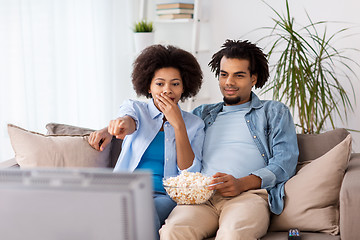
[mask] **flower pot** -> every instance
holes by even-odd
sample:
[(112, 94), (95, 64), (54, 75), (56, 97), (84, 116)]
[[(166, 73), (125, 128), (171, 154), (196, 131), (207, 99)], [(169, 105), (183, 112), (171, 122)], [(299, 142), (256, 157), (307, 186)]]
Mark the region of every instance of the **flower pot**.
[(149, 46), (154, 44), (154, 32), (138, 32), (134, 33), (135, 46), (135, 50), (137, 53), (141, 51), (145, 48)]

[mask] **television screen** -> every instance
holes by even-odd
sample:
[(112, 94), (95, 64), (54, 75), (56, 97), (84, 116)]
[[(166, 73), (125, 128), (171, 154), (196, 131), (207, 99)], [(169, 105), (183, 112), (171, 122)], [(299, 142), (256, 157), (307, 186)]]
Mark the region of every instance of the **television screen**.
[(41, 240), (64, 239), (68, 240), (77, 239), (96, 240), (101, 239), (112, 240), (141, 240), (154, 238), (154, 211), (152, 195), (151, 174), (146, 172), (126, 173), (114, 173), (109, 170), (77, 169), (1, 169), (0, 174), (0, 225), (1, 239)]

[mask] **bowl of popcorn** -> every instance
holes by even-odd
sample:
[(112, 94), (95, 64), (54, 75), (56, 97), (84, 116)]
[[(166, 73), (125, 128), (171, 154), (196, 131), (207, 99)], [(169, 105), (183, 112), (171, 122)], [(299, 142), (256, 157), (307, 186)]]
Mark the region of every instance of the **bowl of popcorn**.
[(198, 172), (194, 173), (183, 170), (180, 175), (163, 179), (163, 185), (168, 195), (178, 204), (203, 204), (213, 195), (215, 191), (213, 190), (209, 190), (208, 187), (210, 185), (213, 178), (211, 177), (205, 176)]

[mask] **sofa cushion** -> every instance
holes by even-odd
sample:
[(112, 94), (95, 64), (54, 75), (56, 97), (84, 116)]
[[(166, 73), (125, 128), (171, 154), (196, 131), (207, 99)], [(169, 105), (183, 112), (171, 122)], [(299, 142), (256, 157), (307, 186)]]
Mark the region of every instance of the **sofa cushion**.
[[(284, 211), (279, 215), (272, 218), (270, 229), (272, 231), (286, 231), (290, 228), (298, 228), (302, 231), (324, 232), (330, 234), (335, 235), (339, 233), (339, 194), (342, 181), (349, 159), (351, 151), (351, 136), (349, 133), (346, 138), (332, 149), (323, 155), (314, 160), (299, 162), (297, 173), (285, 185), (285, 204)], [(323, 137), (321, 133), (318, 140), (320, 141)], [(329, 134), (325, 134), (329, 137)]]
[(49, 135), (85, 135), (89, 134), (95, 130), (92, 129), (79, 127), (65, 124), (52, 123), (48, 123), (46, 126), (48, 136)]
[(319, 157), (323, 155), (341, 142), (347, 137), (349, 133), (346, 129), (342, 128), (336, 129), (319, 134), (297, 134), (297, 138), (299, 150), (299, 157), (298, 161), (300, 162), (317, 159)]
[(45, 135), (38, 133), (29, 131), (11, 124), (8, 124), (8, 131), (11, 143), (15, 154), (15, 158), (20, 167), (26, 168), (27, 167), (108, 167), (110, 164), (110, 147), (105, 148), (104, 151), (100, 152), (92, 148), (87, 141), (88, 135), (75, 135), (71, 136), (67, 135)]
[[(95, 130), (91, 130), (93, 129), (79, 127), (65, 124), (53, 123), (49, 123), (46, 125), (46, 129), (48, 130), (47, 134), (50, 135), (56, 134), (59, 135), (59, 134), (66, 135), (76, 135), (89, 134)], [(120, 139), (113, 138), (111, 142), (110, 155), (110, 167), (114, 167), (115, 166), (121, 151), (122, 140)]]

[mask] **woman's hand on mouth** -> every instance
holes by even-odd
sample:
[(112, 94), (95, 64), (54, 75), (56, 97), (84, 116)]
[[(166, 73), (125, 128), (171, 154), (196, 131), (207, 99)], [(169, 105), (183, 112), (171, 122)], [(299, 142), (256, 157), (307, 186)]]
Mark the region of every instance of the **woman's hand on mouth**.
[(162, 111), (165, 116), (167, 120), (174, 128), (179, 127), (184, 125), (184, 122), (182, 118), (181, 112), (178, 106), (175, 102), (175, 98), (172, 98), (163, 93), (159, 94), (161, 95), (156, 95), (156, 97), (155, 101), (156, 101), (158, 106), (159, 106), (160, 111)]

